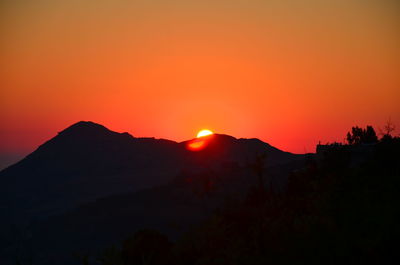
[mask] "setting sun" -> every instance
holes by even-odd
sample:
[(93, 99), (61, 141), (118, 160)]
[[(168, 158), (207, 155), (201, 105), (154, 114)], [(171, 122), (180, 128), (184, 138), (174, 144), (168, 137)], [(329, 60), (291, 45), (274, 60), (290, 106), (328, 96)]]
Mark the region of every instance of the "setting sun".
[(213, 133), (213, 132), (209, 130), (205, 129), (200, 131), (199, 131), (197, 135), (197, 138), (206, 136), (214, 134)]

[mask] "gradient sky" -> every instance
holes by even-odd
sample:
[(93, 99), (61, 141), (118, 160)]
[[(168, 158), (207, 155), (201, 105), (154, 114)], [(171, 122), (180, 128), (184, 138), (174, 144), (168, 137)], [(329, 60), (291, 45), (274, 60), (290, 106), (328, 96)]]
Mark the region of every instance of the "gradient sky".
[(100, 123), (115, 131), (126, 131), (137, 137), (150, 136), (181, 141), (194, 137), (199, 129), (204, 128), (238, 137), (256, 137), (281, 149), (298, 153), (313, 152), (318, 141), (342, 141), (346, 133), (352, 125), (382, 127), (389, 117), (400, 128), (400, 6), (397, 0), (297, 0), (190, 1), (68, 0), (0, 0), (0, 165), (11, 162), (28, 153), (66, 127), (80, 120), (88, 120)]

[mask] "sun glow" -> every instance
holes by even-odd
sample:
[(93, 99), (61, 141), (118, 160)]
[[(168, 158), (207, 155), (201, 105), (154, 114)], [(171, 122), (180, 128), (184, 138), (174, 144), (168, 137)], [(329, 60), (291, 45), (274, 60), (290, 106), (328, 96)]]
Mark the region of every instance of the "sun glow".
[(201, 151), (205, 146), (206, 142), (203, 140), (195, 139), (193, 140), (187, 144), (187, 148), (192, 151)]
[(213, 133), (213, 132), (207, 129), (206, 129), (199, 131), (197, 135), (197, 139), (198, 138), (206, 136), (214, 134)]

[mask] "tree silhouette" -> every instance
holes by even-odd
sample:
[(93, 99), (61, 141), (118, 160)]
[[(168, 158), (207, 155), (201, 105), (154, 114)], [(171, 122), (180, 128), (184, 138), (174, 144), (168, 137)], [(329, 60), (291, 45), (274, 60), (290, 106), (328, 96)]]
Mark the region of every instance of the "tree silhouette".
[(349, 145), (353, 145), (354, 144), (354, 140), (352, 134), (349, 132), (348, 131), (346, 138), (347, 141)]
[(365, 130), (357, 126), (353, 127), (352, 128), (351, 132), (347, 133), (346, 139), (349, 145), (357, 145), (363, 143), (365, 144), (376, 143), (378, 142), (378, 138), (374, 129), (372, 126), (368, 125)]
[(378, 138), (375, 131), (372, 126), (367, 126), (365, 131), (364, 129), (363, 132), (363, 137), (362, 142), (365, 143), (374, 143), (378, 142)]
[(352, 144), (356, 145), (361, 143), (363, 136), (363, 129), (358, 127), (359, 126), (354, 126), (356, 127), (352, 127), (351, 138), (351, 140)]
[(389, 119), (384, 126), (383, 132), (382, 130), (381, 132), (382, 137), (381, 140), (383, 141), (387, 141), (393, 139), (392, 133), (395, 131), (395, 126), (391, 120), (392, 119)]

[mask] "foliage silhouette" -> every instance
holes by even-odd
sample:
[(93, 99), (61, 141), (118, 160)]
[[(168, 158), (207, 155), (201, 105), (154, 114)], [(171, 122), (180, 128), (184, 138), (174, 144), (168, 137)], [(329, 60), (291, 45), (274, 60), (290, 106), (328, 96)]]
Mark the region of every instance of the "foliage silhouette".
[(353, 126), (351, 132), (348, 132), (346, 137), (348, 145), (357, 145), (362, 143), (367, 144), (376, 143), (378, 142), (378, 138), (374, 129), (372, 126), (367, 126), (365, 130), (357, 126), (354, 127)]
[[(400, 154), (400, 138), (395, 138), (368, 146), (368, 152), (358, 148), (355, 143), (372, 143), (376, 141), (376, 135), (371, 126), (363, 130), (356, 126), (352, 133), (353, 145), (338, 145), (318, 157), (309, 157), (304, 168), (291, 173), (286, 191), (278, 193), (266, 189), (263, 196), (256, 195), (260, 187), (250, 188), (246, 199), (219, 210), (199, 226), (186, 233), (176, 243), (171, 243), (157, 232), (151, 231), (143, 232), (125, 243), (125, 250), (132, 258), (128, 264), (157, 264), (244, 264), (248, 265), (263, 264), (396, 264), (400, 259), (397, 249), (397, 241), (400, 236), (400, 211), (398, 207), (400, 200), (400, 167), (398, 161)], [(140, 256), (151, 257), (155, 253), (163, 259), (144, 258), (141, 263)], [(360, 150), (372, 155), (365, 156)], [(361, 158), (362, 162), (353, 164)]]

